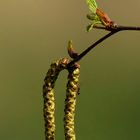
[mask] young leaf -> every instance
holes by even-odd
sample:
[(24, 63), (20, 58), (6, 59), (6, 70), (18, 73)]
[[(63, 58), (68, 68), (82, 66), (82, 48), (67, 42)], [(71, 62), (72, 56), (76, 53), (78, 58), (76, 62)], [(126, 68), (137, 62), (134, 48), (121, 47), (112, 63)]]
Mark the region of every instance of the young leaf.
[(88, 32), (92, 30), (94, 25), (93, 24), (89, 24), (86, 29), (87, 31)]
[(116, 26), (116, 23), (110, 19), (108, 15), (100, 9), (97, 7), (97, 4), (95, 0), (86, 0), (89, 8), (91, 12), (91, 13), (87, 15), (87, 18), (92, 21), (92, 25), (91, 23), (87, 28), (87, 31), (89, 31), (93, 28), (98, 24), (100, 24), (108, 28), (113, 27), (111, 26)]
[(97, 4), (95, 0), (87, 0), (87, 4), (92, 13), (96, 14)]
[(100, 18), (97, 14), (97, 4), (95, 0), (87, 0), (87, 4), (91, 12), (90, 14), (87, 14), (87, 18), (93, 22), (91, 24), (87, 26), (87, 30), (88, 32), (92, 30), (96, 24), (102, 24), (102, 22)]
[(98, 24), (102, 24), (102, 22), (100, 21), (95, 21), (94, 19), (94, 22), (88, 25), (86, 29), (87, 29), (87, 32), (91, 31), (94, 27), (94, 26)]

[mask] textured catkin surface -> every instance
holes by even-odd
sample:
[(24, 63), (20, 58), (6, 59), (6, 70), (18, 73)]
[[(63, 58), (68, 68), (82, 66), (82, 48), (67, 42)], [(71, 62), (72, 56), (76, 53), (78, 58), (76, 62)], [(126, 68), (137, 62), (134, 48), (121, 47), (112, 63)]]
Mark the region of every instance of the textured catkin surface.
[(54, 90), (55, 82), (61, 70), (65, 69), (66, 67), (66, 65), (68, 61), (68, 59), (61, 59), (57, 61), (52, 63), (49, 70), (48, 71), (44, 80), (45, 84), (43, 86), (43, 91), (44, 103), (44, 107), (43, 111), (44, 111), (45, 129), (45, 136), (46, 140), (54, 140), (55, 138), (55, 120), (54, 116), (55, 110), (55, 105)]
[(64, 122), (65, 138), (67, 140), (74, 140), (76, 139), (75, 135), (74, 126), (74, 118), (75, 112), (76, 100), (76, 96), (79, 91), (79, 79), (80, 71), (79, 67), (73, 67), (69, 72), (67, 87), (67, 90), (65, 104), (65, 109)]
[[(54, 140), (55, 138), (55, 120), (54, 116), (55, 112), (55, 106), (54, 89), (55, 83), (59, 74), (62, 70), (67, 69), (67, 65), (70, 61), (70, 60), (66, 58), (63, 58), (59, 60), (52, 63), (49, 70), (48, 71), (44, 80), (43, 91), (44, 102), (44, 106), (43, 111), (44, 111), (45, 129), (45, 136), (46, 140)], [(66, 104), (65, 107), (64, 126), (65, 130), (65, 139), (68, 140), (75, 140), (74, 123), (75, 106), (76, 102), (76, 94), (78, 93), (79, 89), (78, 79), (79, 77), (79, 70), (80, 66), (78, 64), (74, 64), (73, 66), (68, 68), (69, 76), (68, 74), (67, 92), (65, 103)]]

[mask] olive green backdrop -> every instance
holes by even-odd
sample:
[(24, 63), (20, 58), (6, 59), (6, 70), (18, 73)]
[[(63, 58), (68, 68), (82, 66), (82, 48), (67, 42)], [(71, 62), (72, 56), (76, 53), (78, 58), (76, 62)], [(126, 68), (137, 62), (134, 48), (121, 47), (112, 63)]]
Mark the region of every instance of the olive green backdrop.
[[(44, 123), (42, 111), (43, 105), (42, 90), (43, 80), (51, 62), (65, 56), (68, 57), (66, 49), (68, 40), (72, 39), (75, 47), (78, 52), (82, 51), (94, 42), (107, 33), (107, 31), (98, 30), (94, 30), (89, 33), (86, 32), (86, 27), (89, 22), (86, 18), (88, 10), (85, 0), (72, 0), (68, 1), (64, 0), (51, 0), (0, 0), (0, 140), (44, 140)], [(140, 81), (140, 32), (132, 31), (127, 31), (116, 34), (102, 43), (80, 61), (81, 67), (80, 85), (81, 89), (80, 94), (77, 98), (76, 115), (76, 130), (77, 140), (140, 140)], [(108, 13), (111, 18), (121, 25), (133, 25), (140, 26), (140, 0), (127, 1), (129, 0), (104, 1), (98, 0), (98, 5)], [(56, 136), (57, 140), (64, 140), (63, 127), (63, 113), (67, 72), (65, 71), (61, 73), (56, 85), (56, 119), (57, 123)]]

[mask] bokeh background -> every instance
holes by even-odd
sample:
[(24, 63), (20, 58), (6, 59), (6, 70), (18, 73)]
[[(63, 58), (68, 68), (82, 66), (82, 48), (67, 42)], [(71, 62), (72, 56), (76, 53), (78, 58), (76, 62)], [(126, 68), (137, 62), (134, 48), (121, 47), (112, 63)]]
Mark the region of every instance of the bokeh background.
[[(86, 32), (86, 27), (89, 22), (86, 18), (86, 14), (89, 13), (85, 0), (73, 0), (69, 1), (63, 0), (55, 1), (57, 0), (1, 0), (0, 3), (0, 140), (44, 140), (44, 123), (42, 111), (43, 105), (42, 90), (43, 80), (51, 62), (62, 57), (68, 57), (67, 50), (66, 51), (68, 40), (72, 39), (76, 50), (81, 52), (94, 42), (107, 33), (107, 31), (98, 30), (94, 30), (89, 33)], [(103, 42), (80, 61), (81, 67), (80, 85), (81, 89), (80, 94), (77, 98), (76, 115), (76, 132), (77, 140), (140, 140), (140, 64), (140, 32), (134, 31), (127, 31), (116, 34)], [(121, 25), (131, 25), (140, 26), (140, 1), (136, 0), (130, 1), (126, 0), (106, 1), (97, 0), (99, 6), (108, 13), (111, 18)], [(56, 135), (57, 140), (64, 140), (63, 127), (63, 114), (67, 71), (61, 73), (56, 85), (56, 120), (57, 124)]]

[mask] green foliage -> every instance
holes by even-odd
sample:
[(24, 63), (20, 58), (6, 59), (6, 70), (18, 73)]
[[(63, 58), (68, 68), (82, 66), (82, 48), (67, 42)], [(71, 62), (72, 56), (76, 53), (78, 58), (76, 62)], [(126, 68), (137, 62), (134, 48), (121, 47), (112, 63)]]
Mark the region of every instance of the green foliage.
[(102, 21), (101, 20), (96, 13), (97, 8), (97, 4), (95, 0), (87, 0), (87, 4), (89, 9), (90, 9), (91, 13), (89, 14), (87, 14), (87, 18), (93, 22), (87, 26), (87, 30), (88, 32), (92, 30), (94, 26), (98, 24), (102, 24)]
[(95, 0), (87, 0), (87, 3), (90, 10), (95, 14), (96, 14), (97, 4)]

